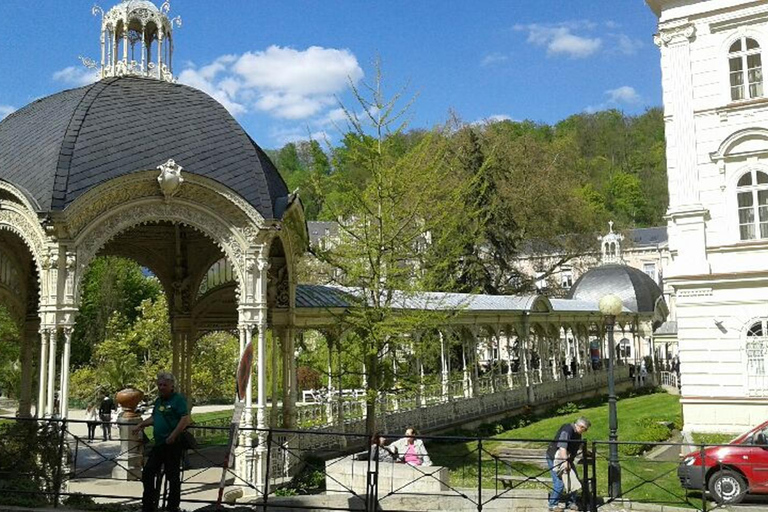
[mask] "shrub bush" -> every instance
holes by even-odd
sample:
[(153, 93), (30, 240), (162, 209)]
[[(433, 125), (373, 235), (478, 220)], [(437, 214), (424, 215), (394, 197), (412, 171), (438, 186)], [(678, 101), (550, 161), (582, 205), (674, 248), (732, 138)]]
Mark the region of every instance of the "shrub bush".
[(568, 402), (555, 410), (555, 415), (563, 415), (570, 414), (578, 412), (579, 408), (576, 404), (572, 402)]
[[(39, 506), (53, 503), (59, 467), (62, 462), (59, 458), (60, 431), (57, 424), (41, 424), (31, 421), (20, 421), (0, 424), (0, 503), (8, 505)], [(68, 449), (63, 454), (68, 455)]]
[(637, 444), (623, 444), (619, 446), (619, 453), (626, 456), (635, 456), (643, 453), (654, 446), (651, 444), (643, 444), (643, 442), (649, 443), (653, 443), (666, 441), (669, 437), (671, 432), (667, 423), (657, 418), (644, 418), (641, 423), (643, 428), (640, 434), (636, 438)]

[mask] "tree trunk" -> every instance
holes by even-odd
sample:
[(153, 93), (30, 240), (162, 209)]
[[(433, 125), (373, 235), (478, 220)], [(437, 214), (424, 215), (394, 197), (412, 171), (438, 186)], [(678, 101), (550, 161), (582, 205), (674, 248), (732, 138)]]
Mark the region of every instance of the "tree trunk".
[(366, 393), (366, 431), (367, 435), (372, 436), (376, 431), (376, 402), (378, 390), (378, 362), (375, 354), (368, 357), (367, 367), (368, 373)]

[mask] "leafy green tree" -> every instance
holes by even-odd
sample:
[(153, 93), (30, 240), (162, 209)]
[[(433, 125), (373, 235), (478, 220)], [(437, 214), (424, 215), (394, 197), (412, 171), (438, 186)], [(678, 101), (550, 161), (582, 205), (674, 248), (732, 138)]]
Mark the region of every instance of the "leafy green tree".
[(90, 363), (94, 348), (106, 338), (108, 321), (117, 313), (129, 324), (133, 322), (139, 314), (142, 301), (159, 297), (163, 291), (158, 279), (144, 274), (140, 266), (131, 260), (115, 257), (99, 257), (92, 262), (83, 278), (82, 285), (81, 304), (72, 337), (71, 365), (76, 368)]
[(365, 364), (367, 377), (366, 428), (372, 432), (376, 427), (377, 394), (392, 387), (394, 366), (383, 362), (409, 342), (407, 335), (430, 322), (427, 312), (405, 313), (395, 307), (418, 287), (422, 272), (417, 264), (426, 236), (456, 210), (451, 191), (440, 186), (450, 181), (450, 169), (447, 163), (445, 137), (436, 132), (425, 135), (419, 143), (403, 155), (399, 148), (397, 134), (403, 133), (405, 126), (402, 120), (405, 110), (399, 107), (400, 94), (388, 100), (382, 91), (381, 73), (377, 71), (375, 83), (353, 91), (363, 115), (359, 116), (351, 109), (345, 109), (350, 130), (333, 161), (350, 172), (336, 172), (331, 175), (336, 193), (326, 197), (324, 208), (330, 218), (340, 219), (340, 240), (330, 248), (317, 251), (319, 257), (338, 272), (344, 284), (352, 289), (350, 300), (356, 305), (340, 320), (351, 334), (339, 340), (339, 351), (357, 350)]
[(234, 386), (236, 369), (239, 358), (239, 341), (233, 334), (226, 332), (214, 332), (198, 338), (195, 347), (192, 381), (192, 393), (197, 402), (211, 403), (220, 402), (231, 402), (235, 392)]
[(131, 323), (119, 313), (113, 314), (105, 328), (105, 340), (95, 348), (91, 364), (75, 371), (72, 380), (72, 396), (88, 402), (100, 391), (115, 392), (130, 385), (146, 392), (153, 390), (157, 372), (170, 367), (172, 351), (167, 302), (164, 295), (160, 295), (156, 300), (146, 299), (139, 305), (135, 321)]
[(19, 397), (21, 372), (20, 359), (20, 351), (21, 343), (19, 326), (4, 306), (0, 305), (0, 391), (5, 392), (8, 396), (15, 397)]
[(645, 207), (645, 203), (640, 180), (637, 176), (626, 172), (615, 172), (609, 179), (607, 194), (607, 206), (609, 210), (619, 217), (618, 219), (630, 225), (634, 225), (639, 216), (641, 215)]

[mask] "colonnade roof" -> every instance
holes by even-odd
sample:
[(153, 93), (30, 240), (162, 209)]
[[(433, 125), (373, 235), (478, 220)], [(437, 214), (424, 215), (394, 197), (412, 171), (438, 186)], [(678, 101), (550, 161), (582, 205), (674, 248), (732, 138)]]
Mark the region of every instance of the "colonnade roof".
[[(570, 299), (550, 299), (542, 295), (495, 295), (439, 292), (411, 292), (395, 291), (391, 302), (393, 309), (442, 311), (449, 310), (461, 310), (469, 312), (520, 312), (565, 313), (571, 312), (600, 314), (597, 301)], [(362, 290), (337, 286), (300, 284), (296, 290), (296, 308), (349, 308), (362, 303)], [(626, 307), (624, 312), (631, 312)]]

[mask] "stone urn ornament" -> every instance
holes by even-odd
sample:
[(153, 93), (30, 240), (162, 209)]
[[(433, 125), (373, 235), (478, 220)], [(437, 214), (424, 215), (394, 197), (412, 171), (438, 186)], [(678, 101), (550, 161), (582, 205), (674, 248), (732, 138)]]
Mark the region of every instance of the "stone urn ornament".
[(143, 398), (145, 394), (140, 390), (129, 387), (120, 391), (116, 395), (116, 400), (123, 410), (123, 418), (134, 418), (142, 416), (136, 412), (136, 408)]

